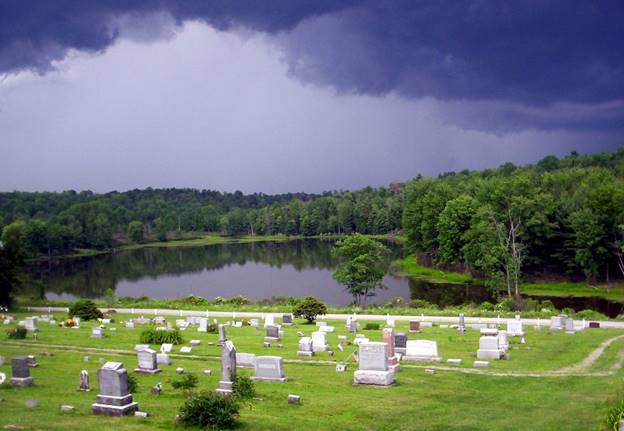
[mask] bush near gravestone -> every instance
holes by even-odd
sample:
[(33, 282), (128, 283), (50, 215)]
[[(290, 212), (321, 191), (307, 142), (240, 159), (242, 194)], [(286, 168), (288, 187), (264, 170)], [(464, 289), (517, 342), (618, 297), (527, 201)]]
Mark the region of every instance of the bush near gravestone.
[(157, 330), (154, 328), (148, 328), (143, 331), (140, 335), (140, 342), (143, 344), (161, 344), (166, 343), (175, 344), (179, 344), (183, 343), (183, 339), (181, 334), (179, 330), (177, 329), (170, 331), (161, 330)]
[(241, 399), (251, 399), (255, 397), (256, 393), (254, 383), (250, 377), (242, 375), (237, 375), (234, 381), (232, 386), (233, 392), (235, 396)]
[(366, 323), (364, 327), (364, 330), (379, 330), (381, 326), (380, 325), (379, 323)]
[(25, 327), (17, 326), (7, 331), (7, 335), (9, 339), (25, 339), (27, 335), (27, 330)]
[(103, 317), (103, 313), (98, 309), (96, 304), (92, 301), (87, 299), (82, 299), (75, 302), (69, 309), (69, 315), (78, 317), (82, 320), (88, 321), (89, 320), (95, 320)]
[(138, 381), (136, 377), (132, 374), (128, 374), (128, 391), (131, 393), (135, 393), (138, 388)]
[(203, 392), (200, 394), (193, 394), (181, 407), (179, 411), (179, 421), (186, 426), (193, 426), (211, 429), (230, 429), (236, 426), (236, 423), (239, 416), (240, 406), (233, 397), (226, 397), (220, 396), (212, 392)]
[(198, 382), (198, 378), (194, 373), (183, 374), (182, 380), (175, 380), (171, 382), (172, 387), (177, 390), (180, 389), (185, 391), (189, 391), (197, 386)]
[(312, 323), (318, 315), (323, 315), (327, 313), (327, 307), (323, 303), (319, 301), (314, 297), (311, 296), (304, 299), (297, 303), (292, 312), (295, 317), (301, 317), (306, 319), (308, 323)]

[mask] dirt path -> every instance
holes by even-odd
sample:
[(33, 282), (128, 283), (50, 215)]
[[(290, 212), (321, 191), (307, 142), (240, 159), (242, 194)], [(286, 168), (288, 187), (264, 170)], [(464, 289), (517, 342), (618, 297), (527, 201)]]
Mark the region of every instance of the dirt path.
[[(401, 368), (416, 369), (431, 369), (464, 373), (505, 377), (552, 377), (585, 376), (605, 377), (614, 375), (620, 370), (624, 361), (624, 349), (620, 350), (614, 363), (606, 371), (587, 371), (591, 366), (600, 358), (608, 347), (615, 342), (624, 339), (624, 335), (619, 335), (603, 342), (580, 362), (576, 364), (555, 370), (535, 372), (495, 371), (479, 368), (465, 368), (436, 365), (416, 365), (401, 363)], [(109, 349), (40, 343), (35, 344), (16, 342), (0, 342), (0, 345), (56, 349), (69, 352), (97, 354), (119, 356), (132, 356), (136, 354), (135, 350)], [(316, 365), (335, 365), (336, 361), (284, 359), (284, 363), (292, 363)], [(206, 356), (170, 353), (170, 356), (174, 358), (200, 360), (205, 359), (220, 360), (219, 356)]]

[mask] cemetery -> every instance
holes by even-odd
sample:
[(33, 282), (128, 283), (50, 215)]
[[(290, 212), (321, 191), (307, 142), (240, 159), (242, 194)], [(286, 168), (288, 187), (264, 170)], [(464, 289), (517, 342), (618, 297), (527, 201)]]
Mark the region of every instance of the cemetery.
[[(0, 337), (0, 373), (6, 377), (0, 385), (0, 426), (18, 429), (66, 429), (88, 427), (95, 429), (171, 429), (185, 399), (184, 391), (174, 388), (174, 382), (197, 375), (196, 392), (207, 391), (231, 398), (237, 375), (251, 378), (257, 395), (241, 407), (238, 429), (385, 429), (598, 429), (610, 398), (621, 386), (624, 340), (624, 330), (600, 328), (559, 315), (537, 326), (524, 324), (519, 318), (501, 319), (499, 324), (464, 324), (462, 319), (452, 324), (389, 318), (377, 329), (365, 329), (368, 322), (364, 315), (344, 320), (319, 319), (318, 324), (279, 314), (250, 319), (200, 317), (187, 318), (117, 314), (109, 322), (81, 320), (78, 328), (57, 324), (68, 317), (59, 312), (43, 318), (29, 313), (11, 313), (4, 330), (21, 322), (29, 328), (26, 338), (18, 341)], [(166, 334), (178, 327), (183, 343), (141, 344), (141, 331), (154, 327)], [(498, 403), (504, 406), (508, 414), (500, 414)]]

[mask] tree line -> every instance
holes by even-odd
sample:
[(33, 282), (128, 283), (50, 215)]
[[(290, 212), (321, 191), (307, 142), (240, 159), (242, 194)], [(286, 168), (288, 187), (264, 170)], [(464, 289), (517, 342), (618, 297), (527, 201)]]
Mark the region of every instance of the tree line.
[(441, 267), (451, 267), (484, 275), (489, 283), (503, 285), (515, 294), (523, 274), (562, 274), (597, 281), (608, 281), (623, 274), (622, 235), (624, 220), (624, 147), (616, 151), (584, 155), (574, 152), (562, 158), (549, 156), (532, 165), (518, 166), (508, 163), (494, 169), (444, 173), (435, 178), (419, 176), (405, 184), (396, 183), (386, 187), (316, 194), (294, 193), (276, 195), (232, 193), (190, 189), (149, 189), (99, 194), (88, 191), (0, 193), (0, 225), (4, 244), (21, 244), (24, 257), (51, 256), (70, 253), (78, 249), (109, 249), (122, 243), (172, 239), (207, 233), (230, 235), (312, 235), (342, 233), (384, 234), (403, 231), (408, 250), (425, 256)]
[(274, 235), (278, 234), (312, 236), (322, 234), (358, 232), (372, 234), (383, 234), (400, 229), (402, 216), (402, 186), (396, 185), (391, 188), (367, 188), (353, 192), (328, 192), (318, 195), (301, 193), (276, 195), (229, 193), (188, 189), (152, 189), (96, 194), (88, 191), (78, 192), (73, 191), (34, 193), (22, 192), (0, 193), (0, 228), (7, 237), (18, 238), (25, 248), (27, 257), (50, 256), (70, 253), (77, 249), (110, 249), (124, 242), (163, 241), (207, 233), (230, 235)]
[(403, 227), (409, 249), (423, 253), (440, 266), (460, 268), (484, 275), (489, 283), (507, 287), (509, 295), (518, 294), (518, 287), (523, 273), (542, 275), (561, 274), (573, 277), (583, 277), (593, 282), (622, 278), (624, 271), (622, 256), (624, 225), (624, 147), (614, 152), (582, 156), (574, 152), (560, 159), (550, 156), (533, 165), (518, 167), (508, 163), (496, 169), (489, 169), (476, 172), (465, 171), (445, 174), (435, 178), (417, 178), (406, 186)]

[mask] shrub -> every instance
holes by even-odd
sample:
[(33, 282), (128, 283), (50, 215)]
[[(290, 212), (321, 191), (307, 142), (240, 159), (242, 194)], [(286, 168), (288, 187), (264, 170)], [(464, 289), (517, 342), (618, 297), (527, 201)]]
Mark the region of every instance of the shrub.
[(327, 313), (327, 307), (321, 302), (313, 296), (310, 296), (297, 303), (297, 304), (293, 309), (293, 315), (296, 317), (301, 317), (307, 320), (308, 323), (312, 323), (318, 315), (323, 315)]
[(491, 303), (487, 301), (486, 301), (482, 303), (481, 302), (480, 308), (481, 310), (486, 311), (494, 311), (494, 305)]
[(86, 299), (80, 299), (73, 304), (69, 309), (69, 316), (76, 316), (85, 321), (91, 320), (95, 320), (103, 317), (103, 313), (99, 310), (94, 302), (90, 300)]
[(140, 335), (140, 342), (143, 344), (162, 344), (164, 343), (179, 344), (183, 343), (183, 339), (179, 330), (178, 329), (170, 330), (157, 330), (154, 328), (148, 328), (143, 331)]
[(232, 389), (234, 394), (238, 397), (242, 399), (250, 399), (255, 397), (256, 393), (254, 383), (252, 379), (246, 376), (237, 375), (233, 383)]
[(541, 301), (541, 308), (543, 309), (547, 309), (551, 311), (556, 311), (556, 308), (554, 304), (551, 300), (545, 300)]
[(239, 414), (240, 408), (234, 397), (223, 397), (211, 392), (204, 392), (198, 395), (192, 395), (181, 407), (179, 411), (179, 421), (186, 426), (192, 426), (211, 429), (230, 429), (235, 426)]
[(196, 387), (198, 383), (198, 377), (193, 373), (189, 373), (183, 375), (181, 380), (175, 380), (171, 382), (172, 387), (177, 390), (180, 389), (188, 391)]
[(607, 316), (597, 311), (589, 309), (588, 309), (577, 312), (575, 317), (578, 319), (582, 319), (603, 320), (607, 320), (608, 318)]
[(188, 296), (183, 297), (176, 300), (176, 302), (183, 304), (196, 305), (209, 305), (210, 303), (211, 302), (207, 299), (199, 296), (192, 295), (188, 295)]
[(25, 339), (27, 335), (27, 331), (25, 327), (19, 326), (17, 326), (7, 331), (8, 338), (11, 339)]
[(430, 303), (426, 300), (422, 299), (412, 299), (414, 300), (410, 300), (409, 304), (411, 308), (436, 309), (438, 307), (437, 306)]
[(128, 391), (131, 393), (133, 393), (137, 391), (138, 387), (138, 381), (136, 377), (132, 374), (128, 374)]
[(506, 311), (515, 311), (516, 309), (516, 303), (514, 299), (512, 298), (504, 298), (497, 303), (495, 307), (497, 310)]
[(366, 323), (364, 327), (364, 330), (379, 330), (380, 328), (380, 324), (378, 323)]
[(619, 426), (620, 421), (624, 419), (624, 399), (617, 404), (608, 410), (605, 419), (605, 429), (611, 431), (617, 431), (620, 429)]
[(251, 302), (248, 298), (241, 295), (237, 295), (230, 298), (226, 300), (226, 304), (237, 305), (237, 306), (249, 304)]
[(567, 315), (570, 316), (574, 316), (575, 314), (575, 310), (569, 307), (562, 309), (562, 313)]

